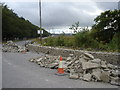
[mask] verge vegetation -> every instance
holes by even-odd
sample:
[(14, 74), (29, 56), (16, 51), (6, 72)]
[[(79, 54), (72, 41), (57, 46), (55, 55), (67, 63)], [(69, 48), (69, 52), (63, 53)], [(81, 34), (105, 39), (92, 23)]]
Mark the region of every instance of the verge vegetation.
[[(75, 34), (74, 34), (70, 36), (65, 36), (64, 32), (62, 35), (61, 35), (57, 37), (51, 37), (51, 36), (43, 40), (42, 44), (46, 46), (53, 46), (68, 47), (77, 49), (88, 50), (106, 51), (115, 52), (120, 52), (120, 10), (110, 10), (106, 11), (102, 13), (94, 19), (95, 23), (92, 27), (92, 29), (90, 30), (87, 28), (83, 28), (81, 29), (79, 25), (79, 22), (77, 22), (69, 28), (73, 30)], [(33, 40), (35, 41), (39, 41), (39, 39), (35, 39), (37, 40)]]

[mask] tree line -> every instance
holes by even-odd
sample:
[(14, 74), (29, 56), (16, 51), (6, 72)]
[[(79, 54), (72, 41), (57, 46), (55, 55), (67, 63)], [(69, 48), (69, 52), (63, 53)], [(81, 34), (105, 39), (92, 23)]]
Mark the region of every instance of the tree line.
[[(20, 17), (11, 9), (9, 9), (7, 5), (3, 4), (1, 5), (2, 9), (2, 39), (5, 40), (13, 40), (17, 38), (21, 39), (26, 38), (34, 38), (40, 36), (37, 34), (37, 30), (39, 30), (41, 29), (37, 26), (33, 24), (28, 20), (24, 19), (26, 18)], [(50, 33), (49, 33), (44, 29), (42, 27), (43, 33), (42, 37), (43, 36), (44, 37), (49, 36)]]

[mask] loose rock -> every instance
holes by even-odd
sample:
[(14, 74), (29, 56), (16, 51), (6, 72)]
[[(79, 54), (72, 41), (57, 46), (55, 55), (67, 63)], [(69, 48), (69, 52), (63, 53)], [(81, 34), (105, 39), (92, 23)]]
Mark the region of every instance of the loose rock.
[(101, 76), (100, 74), (100, 79), (104, 82), (109, 82), (110, 80), (110, 73), (108, 72), (102, 71)]
[(88, 74), (84, 74), (83, 76), (83, 80), (87, 81), (91, 81), (91, 76), (92, 76), (89, 72)]
[(18, 52), (22, 53), (27, 51), (28, 50), (24, 47), (16, 45), (18, 44), (13, 43), (13, 41), (7, 41), (7, 43), (3, 44), (3, 46), (2, 51), (5, 52), (10, 52), (17, 53), (15, 52), (19, 53)]
[[(107, 63), (107, 62), (100, 59), (95, 59), (91, 54), (87, 53), (86, 53), (84, 54), (83, 54), (79, 56), (75, 56), (72, 54), (68, 57), (63, 57), (63, 62), (62, 64), (64, 69), (66, 73), (69, 73), (69, 78), (72, 79), (78, 79), (88, 81), (97, 81), (101, 82), (99, 81), (110, 83), (116, 85), (118, 85), (117, 82), (120, 78), (120, 74), (117, 69), (116, 66), (117, 68), (117, 66)], [(44, 55), (36, 59), (32, 59), (29, 61), (34, 62), (35, 62), (39, 64), (40, 66), (53, 69), (57, 69), (59, 65), (59, 56), (52, 56), (48, 55)]]

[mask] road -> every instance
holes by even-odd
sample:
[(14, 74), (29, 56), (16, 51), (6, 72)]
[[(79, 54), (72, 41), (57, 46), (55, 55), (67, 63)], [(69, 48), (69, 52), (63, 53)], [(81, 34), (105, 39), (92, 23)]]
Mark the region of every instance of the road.
[[(31, 58), (37, 57), (43, 55), (42, 53), (40, 54), (29, 52), (25, 54), (19, 53), (3, 53), (2, 56), (2, 88), (119, 88), (116, 86), (108, 84), (110, 83), (94, 82), (88, 82), (80, 80), (69, 79), (67, 75), (65, 76), (58, 76), (54, 74), (58, 71), (54, 69), (45, 68), (41, 67), (38, 65), (34, 63), (27, 61)], [(20, 44), (23, 43), (22, 41)]]
[(0, 90), (2, 87), (2, 44), (0, 44)]

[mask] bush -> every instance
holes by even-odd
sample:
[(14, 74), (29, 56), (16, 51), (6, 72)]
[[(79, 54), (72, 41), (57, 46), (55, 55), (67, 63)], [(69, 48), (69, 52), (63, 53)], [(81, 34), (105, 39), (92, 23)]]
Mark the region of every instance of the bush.
[(54, 39), (56, 40), (54, 42), (55, 46), (64, 46), (64, 36), (60, 36)]
[(67, 36), (65, 37), (64, 38), (64, 43), (66, 47), (75, 47), (75, 40), (74, 36)]
[(90, 50), (105, 51), (119, 51), (120, 53), (120, 39), (119, 41), (120, 35), (119, 37), (120, 33), (115, 34), (113, 38), (110, 43), (106, 43), (103, 41), (98, 42), (97, 39), (94, 39), (93, 32), (91, 34), (91, 31), (80, 31), (82, 32), (78, 32), (77, 34), (70, 36), (66, 36), (62, 35), (58, 37), (49, 37), (43, 40), (44, 45), (49, 46), (61, 46), (75, 48), (81, 48), (86, 50)]
[(42, 41), (46, 44), (43, 45), (48, 46), (55, 46), (54, 43), (54, 37), (49, 37), (45, 39)]
[(112, 51), (116, 51), (120, 52), (120, 33), (118, 33), (114, 35), (111, 42), (109, 43), (108, 44), (108, 50)]
[(76, 47), (89, 48), (94, 48), (92, 47), (97, 48), (98, 48), (98, 42), (91, 37), (89, 31), (84, 31), (77, 33), (75, 36), (75, 43)]

